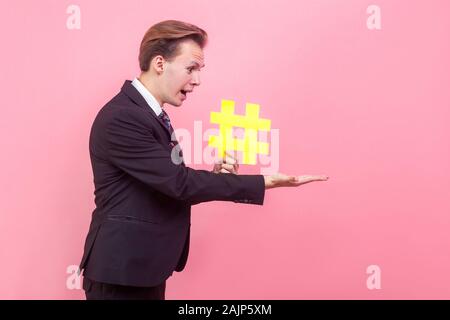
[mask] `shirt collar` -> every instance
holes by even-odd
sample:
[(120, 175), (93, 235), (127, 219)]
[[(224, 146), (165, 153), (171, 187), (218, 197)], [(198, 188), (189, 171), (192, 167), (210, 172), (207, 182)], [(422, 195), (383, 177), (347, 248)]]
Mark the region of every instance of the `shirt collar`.
[(132, 80), (132, 84), (143, 97), (147, 103), (152, 109), (158, 117), (162, 113), (162, 109), (158, 102), (155, 98), (145, 86), (135, 77), (133, 81)]

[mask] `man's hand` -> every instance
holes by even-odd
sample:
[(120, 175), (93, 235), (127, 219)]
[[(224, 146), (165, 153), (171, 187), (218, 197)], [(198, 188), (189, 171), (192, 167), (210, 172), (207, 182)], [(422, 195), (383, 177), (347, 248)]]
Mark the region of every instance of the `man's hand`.
[(230, 155), (227, 151), (225, 158), (221, 159), (216, 163), (215, 164), (213, 170), (214, 173), (229, 173), (236, 174), (238, 173), (239, 165), (238, 163), (236, 154), (232, 155)]
[(266, 190), (267, 189), (279, 187), (294, 187), (302, 185), (310, 182), (319, 181), (326, 181), (329, 177), (325, 175), (312, 175), (294, 176), (290, 176), (279, 173), (269, 176), (264, 176)]

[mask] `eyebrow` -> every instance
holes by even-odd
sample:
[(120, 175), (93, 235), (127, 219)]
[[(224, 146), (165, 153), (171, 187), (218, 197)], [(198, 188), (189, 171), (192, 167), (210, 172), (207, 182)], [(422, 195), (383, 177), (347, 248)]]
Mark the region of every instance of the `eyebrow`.
[[(189, 64), (192, 65), (197, 65), (195, 66), (200, 67), (199, 63), (198, 63), (194, 61), (193, 61)], [(204, 63), (202, 67), (205, 67), (205, 65)]]

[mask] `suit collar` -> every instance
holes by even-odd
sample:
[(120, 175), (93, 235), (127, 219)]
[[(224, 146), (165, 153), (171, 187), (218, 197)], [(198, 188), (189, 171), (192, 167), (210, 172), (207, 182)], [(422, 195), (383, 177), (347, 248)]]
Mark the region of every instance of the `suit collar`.
[(160, 123), (164, 130), (168, 133), (169, 137), (171, 137), (171, 133), (164, 123), (161, 119), (162, 118), (158, 117), (154, 110), (150, 107), (144, 98), (134, 86), (133, 87), (132, 81), (126, 79), (121, 89), (121, 91), (129, 97), (132, 101), (145, 110), (151, 114)]
[(139, 79), (135, 77), (133, 81), (131, 82), (132, 84), (146, 101), (149, 106), (156, 114), (156, 115), (160, 116), (162, 109), (159, 103), (153, 95), (143, 84)]

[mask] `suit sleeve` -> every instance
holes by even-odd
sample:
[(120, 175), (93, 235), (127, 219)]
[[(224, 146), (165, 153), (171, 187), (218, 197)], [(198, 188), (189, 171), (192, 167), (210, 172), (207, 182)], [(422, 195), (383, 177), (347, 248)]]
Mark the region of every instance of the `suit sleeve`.
[(152, 188), (174, 199), (196, 203), (218, 200), (262, 205), (264, 201), (265, 189), (263, 175), (248, 175), (218, 174), (203, 170), (195, 170), (172, 162), (170, 152), (163, 147), (155, 138), (147, 120), (143, 119), (142, 114), (128, 110), (121, 110), (106, 123), (104, 132), (108, 148), (108, 156), (113, 164), (131, 176)]

